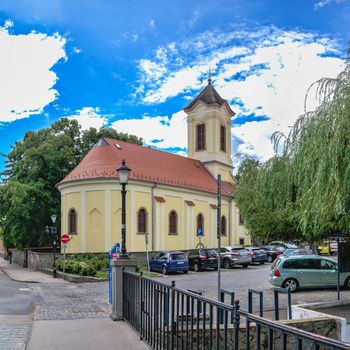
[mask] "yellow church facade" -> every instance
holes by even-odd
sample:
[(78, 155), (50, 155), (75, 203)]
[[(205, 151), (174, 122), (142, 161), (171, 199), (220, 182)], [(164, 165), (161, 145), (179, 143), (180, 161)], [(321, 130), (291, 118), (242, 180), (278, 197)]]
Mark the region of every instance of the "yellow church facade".
[(187, 114), (188, 134), (188, 158), (153, 149), (107, 138), (101, 139), (74, 170), (57, 185), (61, 195), (61, 234), (70, 234), (71, 238), (67, 251), (71, 253), (80, 252), (105, 252), (110, 250), (116, 242), (121, 242), (121, 187), (118, 180), (117, 170), (123, 159), (131, 170), (126, 192), (126, 247), (128, 252), (142, 252), (146, 250), (146, 239), (149, 251), (170, 250), (188, 250), (196, 247), (199, 242), (197, 235), (198, 230), (202, 231), (201, 243), (206, 247), (217, 247), (217, 177), (219, 173), (222, 177), (221, 228), (221, 246), (249, 244), (250, 241), (234, 201), (235, 180), (232, 174), (231, 145), (231, 118), (234, 114), (227, 102), (220, 97), (209, 81), (204, 90), (184, 109)]

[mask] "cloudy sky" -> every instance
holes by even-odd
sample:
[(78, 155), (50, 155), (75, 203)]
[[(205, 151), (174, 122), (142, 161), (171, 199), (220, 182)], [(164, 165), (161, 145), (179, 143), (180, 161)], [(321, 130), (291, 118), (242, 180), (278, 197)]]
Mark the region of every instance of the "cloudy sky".
[[(237, 115), (232, 120), (233, 153), (244, 153), (266, 161), (272, 154), (270, 136), (276, 129), (285, 133), (303, 111), (306, 91), (313, 82), (323, 77), (335, 77), (343, 69), (350, 36), (350, 0), (220, 0), (212, 1), (176, 0), (130, 0), (126, 1), (104, 0), (0, 0), (0, 153), (8, 153), (14, 142), (22, 139), (26, 131), (47, 127), (54, 121), (64, 116), (78, 119), (83, 128), (107, 126), (142, 137), (146, 145), (185, 155), (187, 142), (186, 119), (182, 108), (205, 87), (209, 66), (212, 73), (213, 84), (222, 97), (226, 98)], [(307, 109), (315, 109), (316, 103), (311, 92), (306, 104)], [(3, 160), (0, 156), (0, 170), (3, 166)]]

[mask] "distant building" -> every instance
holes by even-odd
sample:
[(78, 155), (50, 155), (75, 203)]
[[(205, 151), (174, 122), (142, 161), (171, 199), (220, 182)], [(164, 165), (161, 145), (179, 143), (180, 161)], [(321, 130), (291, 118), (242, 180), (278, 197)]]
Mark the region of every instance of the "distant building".
[(106, 138), (100, 140), (73, 171), (57, 185), (61, 195), (61, 214), (62, 234), (67, 233), (72, 236), (68, 252), (106, 252), (117, 242), (121, 242), (121, 193), (116, 171), (124, 158), (127, 165), (132, 169), (127, 187), (126, 213), (127, 250), (132, 252), (145, 251), (145, 233), (148, 233), (149, 250), (192, 249), (200, 242), (197, 236), (198, 228), (203, 231), (202, 243), (207, 247), (217, 246), (216, 232), (217, 226), (216, 207), (217, 175), (221, 174), (222, 180), (221, 234), (223, 246), (227, 245), (246, 244), (250, 242), (234, 200), (235, 180), (232, 175), (231, 144), (231, 118), (234, 114), (226, 100), (221, 98), (208, 79), (208, 84), (192, 102), (183, 109), (187, 113), (188, 135), (188, 157), (181, 156), (117, 140)]

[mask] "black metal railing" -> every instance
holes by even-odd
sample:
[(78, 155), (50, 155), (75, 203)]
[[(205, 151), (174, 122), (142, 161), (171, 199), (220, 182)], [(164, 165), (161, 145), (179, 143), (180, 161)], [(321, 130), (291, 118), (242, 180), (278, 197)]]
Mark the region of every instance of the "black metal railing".
[[(310, 333), (290, 326), (255, 315), (250, 312), (239, 309), (239, 302), (235, 301), (232, 305), (210, 299), (193, 291), (184, 290), (176, 287), (174, 281), (169, 285), (154, 280), (132, 272), (123, 271), (123, 317), (140, 335), (141, 339), (145, 341), (153, 349), (166, 350), (218, 349), (248, 350), (252, 349), (287, 350), (295, 349), (336, 350), (349, 349), (348, 345), (342, 342)], [(240, 326), (241, 320), (245, 322)], [(248, 325), (249, 330), (243, 325)]]

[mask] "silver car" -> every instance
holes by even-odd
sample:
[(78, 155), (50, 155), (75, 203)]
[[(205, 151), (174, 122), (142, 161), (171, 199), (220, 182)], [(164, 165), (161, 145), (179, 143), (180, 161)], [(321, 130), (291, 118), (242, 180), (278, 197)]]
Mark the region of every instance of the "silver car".
[(228, 247), (224, 247), (220, 248), (221, 267), (223, 267), (227, 269), (231, 268), (235, 265), (241, 265), (243, 268), (247, 268), (252, 261), (252, 259), (250, 255), (248, 250), (242, 247), (238, 246), (233, 247), (231, 246), (226, 246)]

